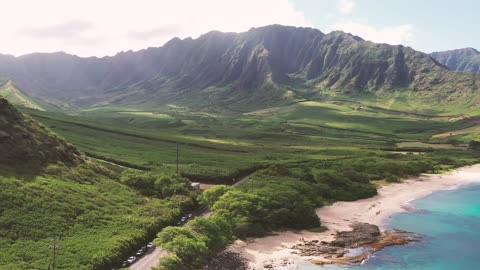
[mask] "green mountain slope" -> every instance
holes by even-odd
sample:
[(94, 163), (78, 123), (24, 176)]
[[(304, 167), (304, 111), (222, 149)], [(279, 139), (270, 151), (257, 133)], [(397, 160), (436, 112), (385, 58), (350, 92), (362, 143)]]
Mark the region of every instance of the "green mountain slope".
[(13, 104), (17, 106), (19, 106), (43, 111), (44, 110), (41, 106), (15, 86), (15, 85), (11, 80), (1, 81), (0, 79), (0, 95), (8, 100)]
[(461, 72), (469, 72), (480, 73), (480, 52), (475, 49), (471, 48), (463, 48), (465, 49), (460, 49), (441, 52), (437, 52), (431, 53), (431, 56), (441, 63), (448, 67), (451, 70)]
[(73, 146), (51, 132), (44, 126), (32, 119), (32, 118), (21, 113), (12, 106), (6, 99), (0, 98), (0, 147), (2, 150), (0, 153), (0, 167), (11, 169), (16, 167), (25, 168), (29, 171), (53, 163), (60, 162), (72, 166), (84, 162), (81, 153)]
[(0, 98), (0, 269), (16, 270), (33, 269), (51, 269), (52, 261), (52, 236), (58, 237), (57, 244), (60, 248), (57, 252), (56, 261), (56, 269), (100, 270), (116, 267), (164, 226), (175, 223), (184, 209), (191, 207), (193, 195), (186, 194), (163, 198), (145, 197), (135, 190), (120, 183), (119, 171), (112, 171), (87, 158), (73, 146), (30, 117), (19, 112), (6, 99)]
[(102, 106), (125, 106), (151, 109), (170, 104), (185, 106), (196, 110), (223, 111), (248, 111), (286, 104), (322, 95), (367, 96), (381, 96), (392, 93), (408, 93), (403, 97), (418, 100), (419, 95), (425, 102), (433, 98), (444, 100), (436, 105), (441, 106), (445, 103), (464, 105), (478, 95), (479, 76), (454, 73), (428, 55), (408, 47), (373, 43), (343, 32), (333, 32), (325, 34), (317, 29), (272, 25), (253, 29), (242, 33), (225, 33), (213, 31), (194, 39), (188, 38), (184, 39), (174, 38), (161, 47), (132, 52), (123, 52), (111, 57), (97, 58), (83, 58), (63, 53), (25, 55), (20, 57), (0, 55), (0, 76), (11, 78), (32, 97), (74, 108), (88, 108)]

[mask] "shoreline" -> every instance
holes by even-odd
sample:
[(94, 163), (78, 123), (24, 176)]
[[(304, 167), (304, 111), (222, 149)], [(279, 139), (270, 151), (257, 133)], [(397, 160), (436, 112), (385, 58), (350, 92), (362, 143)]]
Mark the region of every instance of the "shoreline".
[(263, 265), (279, 265), (286, 261), (293, 263), (301, 261), (308, 261), (318, 257), (303, 257), (297, 254), (291, 254), (295, 251), (290, 248), (302, 240), (309, 241), (315, 240), (324, 241), (332, 241), (336, 231), (348, 231), (352, 222), (362, 222), (377, 225), (383, 230), (393, 214), (412, 210), (410, 203), (415, 200), (426, 196), (434, 192), (438, 191), (455, 189), (463, 185), (474, 183), (480, 183), (480, 163), (455, 169), (442, 174), (425, 174), (419, 177), (410, 178), (398, 183), (394, 183), (378, 188), (378, 194), (374, 197), (351, 202), (337, 202), (331, 205), (320, 208), (316, 211), (321, 220), (322, 225), (328, 228), (326, 232), (296, 231), (277, 232), (275, 235), (243, 241), (238, 240), (227, 249), (238, 253), (249, 261), (252, 268), (258, 270), (265, 269)]

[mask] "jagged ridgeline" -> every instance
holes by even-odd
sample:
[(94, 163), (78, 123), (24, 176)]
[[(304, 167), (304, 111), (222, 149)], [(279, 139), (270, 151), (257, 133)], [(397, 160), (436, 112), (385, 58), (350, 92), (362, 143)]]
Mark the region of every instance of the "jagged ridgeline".
[(435, 52), (430, 55), (439, 62), (447, 66), (451, 70), (461, 72), (467, 72), (480, 73), (480, 52), (475, 49), (471, 48), (463, 48), (465, 49), (460, 49), (441, 52)]
[(8, 169), (19, 168), (35, 169), (51, 163), (61, 162), (68, 166), (81, 164), (84, 160), (81, 154), (75, 147), (51, 132), (47, 128), (30, 117), (21, 113), (15, 108), (4, 98), (0, 98), (0, 166)]
[[(95, 58), (83, 58), (64, 53), (42, 54), (32, 54), (19, 57), (0, 55), (0, 75), (11, 79), (32, 97), (60, 107), (88, 108), (94, 106), (113, 106), (117, 105), (147, 108), (155, 108), (163, 104), (183, 105), (197, 109), (226, 109), (246, 111), (280, 105), (328, 94), (361, 100), (366, 97), (387, 99), (392, 96), (402, 101), (402, 106), (408, 106), (407, 101), (422, 101), (432, 107), (432, 103), (441, 104), (447, 100), (449, 104), (461, 105), (466, 108), (472, 105), (472, 98), (478, 101), (478, 84), (479, 76), (452, 72), (429, 55), (400, 45), (377, 44), (343, 32), (323, 33), (316, 29), (274, 25), (257, 28), (241, 33), (225, 33), (213, 31), (194, 39), (190, 38), (182, 39), (174, 38), (161, 47), (132, 52), (123, 52), (111, 57)], [(392, 100), (380, 100), (378, 105), (392, 104)]]

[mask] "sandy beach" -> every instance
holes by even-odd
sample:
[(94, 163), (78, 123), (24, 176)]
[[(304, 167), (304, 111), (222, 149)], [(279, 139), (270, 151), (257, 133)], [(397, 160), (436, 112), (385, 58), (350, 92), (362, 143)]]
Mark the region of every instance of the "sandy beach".
[(377, 196), (367, 199), (351, 202), (338, 202), (332, 205), (317, 209), (317, 214), (321, 219), (322, 224), (328, 228), (326, 232), (318, 233), (306, 231), (294, 232), (280, 232), (273, 236), (243, 241), (237, 240), (229, 249), (240, 254), (250, 261), (252, 267), (258, 270), (263, 269), (267, 262), (279, 263), (286, 260), (294, 262), (315, 259), (311, 257), (302, 257), (293, 253), (291, 247), (300, 242), (300, 239), (309, 240), (332, 241), (334, 232), (349, 230), (349, 225), (356, 221), (374, 224), (382, 228), (393, 214), (411, 209), (409, 202), (427, 195), (436, 191), (453, 189), (465, 184), (480, 183), (480, 164), (464, 167), (442, 174), (426, 174), (416, 178), (408, 179), (400, 183), (390, 184), (379, 188)]

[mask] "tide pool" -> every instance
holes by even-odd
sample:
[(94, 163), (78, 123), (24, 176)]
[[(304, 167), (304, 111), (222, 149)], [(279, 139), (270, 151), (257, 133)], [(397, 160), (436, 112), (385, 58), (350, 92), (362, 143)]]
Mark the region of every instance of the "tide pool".
[(307, 264), (298, 266), (297, 270), (334, 269), (357, 270), (387, 270), (407, 269), (430, 270), (467, 270), (480, 269), (480, 184), (464, 186), (458, 189), (446, 191), (440, 191), (414, 201), (410, 204), (419, 211), (395, 214), (387, 224), (387, 228), (405, 230), (419, 234), (424, 237), (422, 241), (404, 246), (397, 246), (389, 247), (377, 253), (363, 264), (344, 268), (332, 266), (324, 267)]

